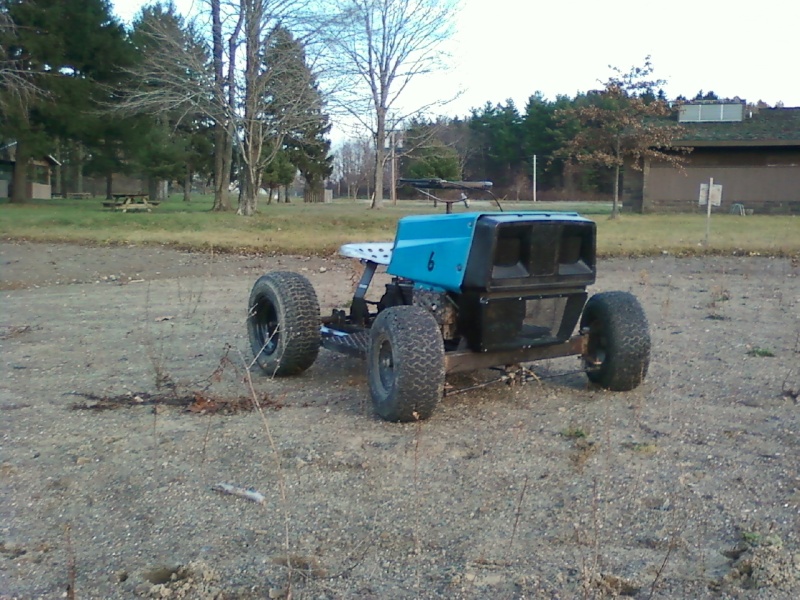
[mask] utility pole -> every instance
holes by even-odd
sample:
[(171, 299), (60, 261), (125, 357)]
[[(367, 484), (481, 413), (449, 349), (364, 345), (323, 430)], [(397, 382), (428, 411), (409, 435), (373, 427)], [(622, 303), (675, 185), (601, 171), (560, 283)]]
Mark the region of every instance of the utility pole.
[(533, 202), (537, 202), (537, 155), (533, 155), (533, 161), (532, 184), (532, 194)]
[(710, 226), (711, 208), (712, 204), (711, 199), (711, 191), (713, 188), (713, 176), (709, 182), (707, 204), (707, 217), (706, 221), (705, 242), (705, 246), (708, 247), (709, 245), (710, 231)]

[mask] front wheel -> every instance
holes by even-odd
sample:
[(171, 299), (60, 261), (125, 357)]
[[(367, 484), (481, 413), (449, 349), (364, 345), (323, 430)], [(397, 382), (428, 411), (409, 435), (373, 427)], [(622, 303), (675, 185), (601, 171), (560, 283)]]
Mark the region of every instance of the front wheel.
[(600, 293), (592, 296), (586, 304), (581, 319), (581, 330), (588, 328), (588, 348), (585, 356), (587, 377), (593, 382), (614, 391), (626, 391), (634, 389), (644, 380), (649, 366), (651, 343), (647, 318), (640, 304), (634, 295), (627, 292), (615, 291)]
[(428, 311), (421, 307), (404, 305), (392, 307), (382, 311), (372, 325), (367, 356), (367, 373), (370, 393), (376, 413), (385, 420), (395, 422), (406, 422), (426, 419), (430, 417), (443, 394), (445, 377), (444, 364), (444, 344), (437, 322)]
[(248, 334), (255, 361), (267, 374), (278, 376), (295, 375), (309, 368), (317, 358), (320, 342), (320, 314), (318, 301), (314, 288), (304, 276), (291, 272), (273, 272), (260, 277), (253, 286), (250, 296), (247, 323)]

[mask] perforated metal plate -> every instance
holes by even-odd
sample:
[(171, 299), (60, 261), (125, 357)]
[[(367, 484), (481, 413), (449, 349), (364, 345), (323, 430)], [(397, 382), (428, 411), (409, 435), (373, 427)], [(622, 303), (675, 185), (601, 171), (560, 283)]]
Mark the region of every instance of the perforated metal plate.
[(385, 242), (377, 242), (375, 243), (356, 243), (346, 244), (340, 247), (339, 251), (340, 255), (351, 258), (373, 262), (383, 265), (388, 265), (391, 260), (393, 244)]

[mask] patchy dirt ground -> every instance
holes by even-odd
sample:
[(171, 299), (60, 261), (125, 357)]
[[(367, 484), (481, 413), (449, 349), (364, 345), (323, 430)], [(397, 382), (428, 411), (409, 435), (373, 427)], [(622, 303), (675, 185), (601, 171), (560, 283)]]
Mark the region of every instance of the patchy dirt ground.
[[(653, 361), (646, 385), (632, 393), (610, 393), (588, 387), (575, 358), (534, 365), (541, 382), (520, 387), (491, 387), (445, 399), (432, 419), (420, 425), (388, 425), (370, 414), (362, 362), (323, 351), (314, 367), (297, 379), (273, 380), (253, 371), (253, 387), (264, 413), (242, 410), (250, 395), (243, 366), (249, 359), (244, 323), (247, 293), (264, 270), (299, 269), (315, 283), (325, 312), (350, 296), (354, 264), (337, 259), (197, 255), (159, 248), (5, 244), (0, 244), (2, 379), (0, 383), (0, 598), (477, 598), (734, 598), (797, 599), (800, 595), (800, 268), (787, 259), (747, 258), (636, 259), (601, 262), (597, 289), (633, 290), (647, 309), (653, 337)], [(222, 482), (263, 493), (263, 504), (214, 491)], [(485, 373), (452, 380), (463, 387)]]

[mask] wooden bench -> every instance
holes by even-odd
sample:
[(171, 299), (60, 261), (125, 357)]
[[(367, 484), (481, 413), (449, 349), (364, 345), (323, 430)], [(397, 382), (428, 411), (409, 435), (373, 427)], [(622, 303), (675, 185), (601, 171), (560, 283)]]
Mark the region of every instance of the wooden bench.
[(123, 212), (131, 212), (144, 211), (151, 212), (152, 208), (157, 206), (161, 203), (158, 201), (150, 202), (148, 194), (113, 194), (113, 200), (103, 202), (103, 207), (110, 208)]
[(70, 199), (86, 199), (91, 198), (92, 194), (87, 192), (72, 192), (67, 194), (67, 198)]

